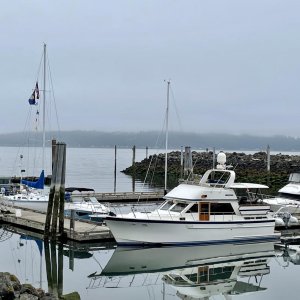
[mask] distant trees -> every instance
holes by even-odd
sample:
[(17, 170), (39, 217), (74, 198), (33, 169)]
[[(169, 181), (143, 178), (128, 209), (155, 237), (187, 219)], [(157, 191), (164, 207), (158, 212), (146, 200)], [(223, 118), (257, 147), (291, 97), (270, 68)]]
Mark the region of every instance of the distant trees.
[[(181, 146), (191, 146), (193, 150), (198, 149), (211, 149), (213, 148), (227, 150), (265, 150), (269, 143), (272, 151), (300, 151), (300, 139), (286, 136), (271, 136), (267, 137), (247, 135), (217, 134), (183, 133), (175, 132), (169, 132), (169, 149), (180, 149)], [(57, 140), (65, 142), (68, 147), (93, 147), (97, 148), (104, 147), (113, 147), (116, 145), (119, 147), (131, 147), (134, 145), (139, 148), (148, 146), (150, 148), (164, 148), (164, 136), (158, 132), (154, 131), (142, 132), (112, 132), (90, 131), (83, 131), (77, 130), (75, 131), (64, 131), (59, 133)], [(41, 145), (41, 133), (38, 133), (33, 136), (26, 133), (11, 133), (0, 135), (0, 146), (24, 146), (26, 145), (33, 146)], [(49, 141), (54, 137), (58, 136), (56, 132), (47, 132), (47, 141)]]

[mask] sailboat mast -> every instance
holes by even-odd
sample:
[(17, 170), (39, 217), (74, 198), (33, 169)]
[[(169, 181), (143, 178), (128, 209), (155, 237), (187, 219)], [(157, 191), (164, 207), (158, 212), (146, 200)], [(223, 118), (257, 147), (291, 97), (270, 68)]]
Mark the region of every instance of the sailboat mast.
[(42, 170), (44, 170), (45, 166), (45, 145), (46, 141), (45, 134), (45, 115), (46, 97), (46, 44), (44, 44), (44, 51), (43, 55), (44, 59), (44, 64), (43, 85), (43, 129), (42, 127), (43, 132), (43, 136), (42, 153)]
[(168, 126), (169, 108), (169, 95), (170, 85), (170, 81), (167, 81), (167, 100), (166, 117), (166, 131), (165, 150), (165, 183), (164, 192), (166, 195), (167, 191), (167, 176), (168, 160), (167, 156), (168, 146)]

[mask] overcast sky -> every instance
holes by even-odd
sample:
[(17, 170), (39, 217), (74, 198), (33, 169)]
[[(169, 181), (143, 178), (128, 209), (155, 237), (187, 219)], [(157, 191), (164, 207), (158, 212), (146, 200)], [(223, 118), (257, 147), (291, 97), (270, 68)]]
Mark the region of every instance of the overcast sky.
[(1, 19), (0, 33), (1, 41), (0, 54), (1, 114), (1, 133), (22, 131), (25, 125), (29, 108), (28, 99), (34, 86), (41, 58), (43, 43), (47, 44), (48, 55), (61, 130), (139, 131), (144, 130), (161, 130), (163, 123), (166, 104), (166, 84), (163, 79), (171, 79), (170, 129), (202, 133), (221, 132), (240, 134), (267, 135), (279, 134), (300, 136), (300, 26), (300, 0), (149, 0), (127, 0), (113, 1), (90, 0), (80, 1), (2, 0), (0, 13)]

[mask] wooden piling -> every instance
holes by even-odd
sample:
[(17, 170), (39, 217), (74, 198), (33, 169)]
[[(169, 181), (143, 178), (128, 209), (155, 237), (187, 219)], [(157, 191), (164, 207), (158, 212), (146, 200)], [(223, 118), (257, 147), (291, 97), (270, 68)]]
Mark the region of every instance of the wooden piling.
[(134, 193), (135, 189), (135, 181), (136, 171), (135, 160), (136, 150), (136, 146), (134, 145), (132, 149), (133, 153), (132, 162), (133, 169), (132, 182), (132, 190)]
[(56, 141), (54, 138), (52, 141), (52, 172), (53, 170), (54, 163), (56, 152)]
[(116, 194), (116, 178), (117, 162), (117, 147), (115, 144), (115, 149), (114, 164), (114, 191)]
[(180, 177), (182, 180), (183, 176), (183, 146), (181, 146), (181, 150), (180, 163)]
[(48, 286), (48, 291), (49, 293), (53, 293), (53, 287), (52, 272), (51, 261), (50, 252), (49, 241), (47, 240), (44, 241), (45, 256), (45, 260), (46, 270)]
[(60, 195), (59, 214), (59, 235), (62, 239), (63, 238), (64, 228), (64, 213), (65, 195), (65, 182), (66, 164), (66, 144), (64, 144), (62, 145), (63, 149), (63, 157), (62, 174), (61, 178)]
[(50, 235), (52, 239), (56, 239), (57, 231), (57, 221), (59, 215), (59, 232), (60, 238), (63, 234), (64, 224), (64, 204), (65, 178), (66, 156), (66, 145), (63, 143), (57, 143), (55, 147), (56, 150), (54, 159), (52, 179), (51, 184), (48, 204), (44, 235), (45, 239), (48, 239)]
[(63, 293), (63, 245), (64, 244), (60, 243), (58, 245), (58, 281), (57, 285), (58, 289), (58, 296), (61, 297)]

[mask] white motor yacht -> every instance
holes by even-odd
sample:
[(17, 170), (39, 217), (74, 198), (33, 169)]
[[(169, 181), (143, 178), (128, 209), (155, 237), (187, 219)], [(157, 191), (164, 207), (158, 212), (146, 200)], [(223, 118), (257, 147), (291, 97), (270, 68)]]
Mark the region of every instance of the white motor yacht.
[[(216, 169), (208, 170), (203, 176), (198, 184), (182, 183), (165, 195), (165, 202), (157, 209), (149, 213), (135, 212), (126, 215), (108, 216), (105, 220), (118, 244), (126, 245), (143, 244), (184, 245), (207, 244), (215, 244), (235, 242), (243, 242), (269, 240), (277, 239), (280, 235), (275, 232), (275, 218), (269, 214), (270, 206), (259, 202), (258, 193), (249, 193), (250, 190), (258, 190), (268, 186), (251, 183), (235, 183), (235, 171), (226, 169), (226, 157), (224, 153), (219, 153), (217, 160), (219, 164)], [(248, 192), (248, 198), (237, 197), (236, 190), (244, 190)]]

